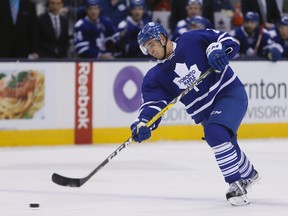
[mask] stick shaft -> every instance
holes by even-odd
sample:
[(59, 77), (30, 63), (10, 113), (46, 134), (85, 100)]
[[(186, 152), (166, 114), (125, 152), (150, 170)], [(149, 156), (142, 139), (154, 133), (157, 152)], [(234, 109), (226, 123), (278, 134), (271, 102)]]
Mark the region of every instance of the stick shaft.
[[(60, 175), (56, 173), (53, 173), (52, 177), (52, 181), (58, 185), (74, 187), (80, 187), (84, 184), (93, 176), (114, 158), (122, 150), (132, 142), (132, 136), (129, 137), (129, 138), (107, 157), (104, 161), (85, 177), (81, 178), (71, 178)], [(183, 91), (182, 91), (180, 95), (175, 98), (161, 110), (149, 121), (147, 122), (146, 126), (149, 127), (153, 125), (159, 118), (163, 116), (165, 112), (172, 108), (175, 104), (189, 92), (197, 85), (207, 76), (214, 71), (210, 68), (200, 76), (197, 80), (193, 82)]]

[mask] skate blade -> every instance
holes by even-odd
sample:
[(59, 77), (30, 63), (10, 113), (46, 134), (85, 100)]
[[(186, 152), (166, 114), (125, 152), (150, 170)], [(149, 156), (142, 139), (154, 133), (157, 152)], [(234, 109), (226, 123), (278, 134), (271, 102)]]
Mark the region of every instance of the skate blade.
[(243, 196), (233, 197), (229, 198), (228, 200), (232, 206), (242, 206), (249, 205), (250, 203), (250, 202), (247, 197), (246, 195), (241, 195)]

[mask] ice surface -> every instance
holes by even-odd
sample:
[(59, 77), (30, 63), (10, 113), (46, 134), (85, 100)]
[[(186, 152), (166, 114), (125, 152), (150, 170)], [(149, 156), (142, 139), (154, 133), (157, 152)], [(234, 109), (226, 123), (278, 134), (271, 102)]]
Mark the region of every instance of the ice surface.
[[(288, 216), (288, 139), (266, 139), (264, 140), (240, 140), (240, 145), (255, 166), (262, 178), (259, 184), (255, 185), (248, 195), (252, 204), (244, 207), (232, 207), (225, 199), (225, 193), (228, 187), (224, 181), (211, 150), (205, 142), (164, 142), (136, 144), (132, 144), (122, 151), (101, 170), (80, 188), (74, 188), (58, 186), (51, 181), (51, 176), (54, 172), (71, 177), (82, 177), (87, 175), (117, 148), (121, 143), (113, 145), (100, 145), (12, 148), (0, 148), (0, 216), (28, 216), (32, 215), (43, 216), (192, 216)], [(34, 210), (29, 207), (29, 203), (39, 203), (40, 207)]]

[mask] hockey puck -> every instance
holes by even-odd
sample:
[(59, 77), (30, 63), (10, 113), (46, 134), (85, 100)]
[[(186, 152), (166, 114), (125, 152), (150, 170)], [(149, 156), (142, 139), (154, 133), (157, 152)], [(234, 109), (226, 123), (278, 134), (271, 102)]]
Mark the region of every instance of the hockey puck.
[(39, 204), (37, 203), (30, 203), (29, 207), (30, 205), (30, 208), (39, 208)]

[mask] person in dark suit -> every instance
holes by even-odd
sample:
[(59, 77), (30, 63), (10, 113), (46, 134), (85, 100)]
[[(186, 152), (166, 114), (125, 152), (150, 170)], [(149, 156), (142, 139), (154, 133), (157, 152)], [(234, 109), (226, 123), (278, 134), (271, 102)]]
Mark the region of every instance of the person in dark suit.
[(0, 5), (0, 58), (25, 58), (34, 59), (38, 58), (37, 51), (38, 40), (37, 19), (36, 13), (35, 4), (27, 0), (16, 0), (14, 7), (17, 9), (13, 13), (11, 5), (14, 3), (14, 0), (1, 0)]
[(275, 23), (276, 23), (281, 19), (281, 15), (279, 10), (277, 4), (276, 0), (241, 0), (241, 5), (242, 13), (245, 14), (249, 11), (257, 12), (260, 16), (260, 24), (264, 26), (265, 28), (269, 29), (273, 27)]
[(38, 17), (39, 29), (39, 58), (63, 58), (68, 56), (69, 39), (68, 30), (68, 21), (66, 17), (60, 16), (60, 12), (63, 5), (63, 0), (48, 0), (48, 12), (43, 14)]

